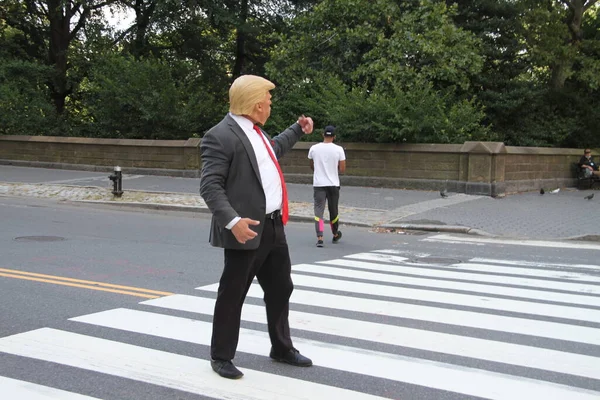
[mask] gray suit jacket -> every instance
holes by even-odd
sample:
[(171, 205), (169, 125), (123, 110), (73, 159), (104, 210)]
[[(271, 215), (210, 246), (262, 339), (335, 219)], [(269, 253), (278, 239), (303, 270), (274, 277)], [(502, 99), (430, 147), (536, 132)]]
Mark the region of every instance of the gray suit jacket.
[[(200, 193), (212, 213), (211, 229), (209, 239), (213, 246), (229, 249), (256, 249), (259, 245), (266, 213), (266, 201), (256, 157), (250, 141), (239, 125), (228, 114), (224, 119), (205, 134), (201, 143), (202, 168), (201, 172)], [(259, 235), (245, 244), (238, 243), (231, 231), (224, 227), (237, 216), (260, 221), (260, 225), (251, 227)], [(303, 134), (300, 125), (296, 123), (271, 140), (267, 135), (278, 159), (291, 149)]]

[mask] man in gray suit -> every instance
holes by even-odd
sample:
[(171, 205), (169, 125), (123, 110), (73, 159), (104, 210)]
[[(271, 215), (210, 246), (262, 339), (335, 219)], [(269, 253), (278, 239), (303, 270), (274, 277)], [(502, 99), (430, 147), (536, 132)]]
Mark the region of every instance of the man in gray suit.
[(201, 142), (202, 164), (200, 193), (213, 214), (209, 241), (214, 246), (224, 248), (224, 265), (215, 305), (211, 346), (211, 365), (214, 371), (224, 378), (237, 379), (244, 375), (232, 363), (238, 343), (242, 304), (255, 276), (263, 289), (271, 345), (270, 358), (296, 366), (312, 366), (312, 361), (302, 355), (293, 347), (288, 323), (289, 301), (293, 288), (291, 277), (291, 263), (284, 228), (287, 218), (287, 193), (283, 176), (277, 160), (290, 150), (303, 134), (311, 134), (314, 124), (310, 117), (301, 116), (296, 123), (271, 140), (257, 125), (265, 125), (271, 110), (271, 91), (276, 86), (265, 78), (245, 74), (235, 80), (229, 89), (230, 111), (223, 120), (206, 133)]

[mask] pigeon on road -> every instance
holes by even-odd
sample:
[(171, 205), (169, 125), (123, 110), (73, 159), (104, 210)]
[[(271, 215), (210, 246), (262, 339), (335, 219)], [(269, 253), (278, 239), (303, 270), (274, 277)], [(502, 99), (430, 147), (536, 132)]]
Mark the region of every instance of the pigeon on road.
[(544, 195), (545, 193), (545, 191), (542, 187), (540, 190), (540, 195)]
[(440, 191), (440, 195), (442, 198), (446, 198), (448, 197), (447, 190), (448, 189), (443, 189), (445, 190)]
[(584, 197), (584, 199), (589, 200), (590, 200), (594, 197), (594, 193), (593, 193), (589, 195)]
[(550, 191), (552, 192), (549, 192), (554, 194), (559, 193), (560, 189), (561, 188), (557, 188), (557, 189)]

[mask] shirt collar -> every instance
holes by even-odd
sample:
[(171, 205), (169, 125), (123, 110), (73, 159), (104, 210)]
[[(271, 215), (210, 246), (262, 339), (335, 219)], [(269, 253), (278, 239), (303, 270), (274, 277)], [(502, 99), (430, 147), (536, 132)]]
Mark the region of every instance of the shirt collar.
[(255, 128), (253, 128), (254, 125), (252, 121), (247, 118), (240, 115), (236, 115), (231, 113), (229, 113), (230, 115), (239, 126), (245, 131), (251, 131)]

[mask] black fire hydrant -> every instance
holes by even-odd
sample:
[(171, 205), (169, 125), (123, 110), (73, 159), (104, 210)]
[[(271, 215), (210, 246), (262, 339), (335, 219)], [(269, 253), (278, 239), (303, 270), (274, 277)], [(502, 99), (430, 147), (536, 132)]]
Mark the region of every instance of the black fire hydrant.
[(109, 179), (114, 182), (113, 183), (113, 190), (112, 192), (114, 196), (119, 197), (123, 194), (122, 187), (122, 174), (121, 167), (117, 166), (114, 169), (114, 170), (113, 174), (109, 175)]

